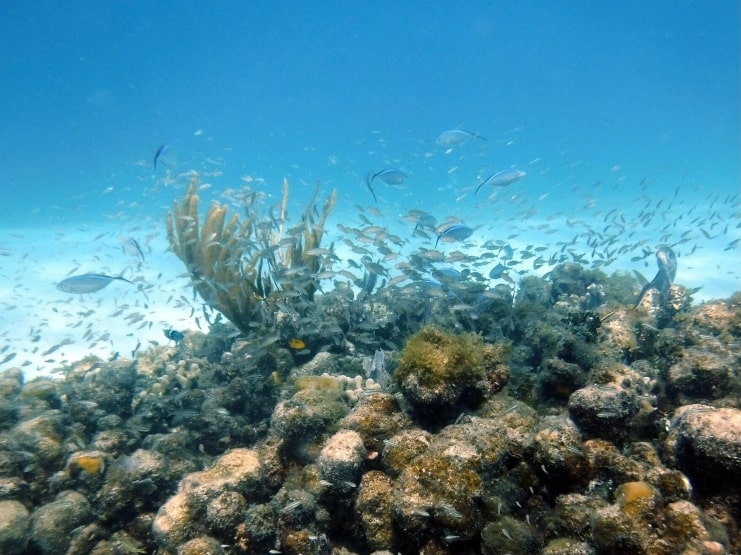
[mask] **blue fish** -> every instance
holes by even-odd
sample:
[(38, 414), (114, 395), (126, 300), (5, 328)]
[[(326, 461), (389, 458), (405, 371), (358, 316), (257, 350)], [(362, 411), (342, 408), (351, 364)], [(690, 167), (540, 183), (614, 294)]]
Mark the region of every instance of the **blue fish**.
[(440, 239), (447, 241), (463, 241), (470, 237), (473, 233), (473, 229), (463, 224), (452, 224), (439, 233), (435, 245), (436, 248)]
[(127, 283), (133, 284), (132, 282), (120, 276), (111, 276), (103, 274), (88, 273), (67, 278), (57, 284), (57, 288), (62, 291), (69, 293), (82, 294), (94, 292), (100, 290), (109, 285), (112, 281), (117, 280), (123, 281)]
[(497, 171), (488, 177), (478, 185), (474, 195), (475, 196), (483, 186), (507, 186), (517, 181), (525, 176), (526, 172), (525, 171), (513, 169)]
[(173, 329), (167, 329), (163, 330), (166, 337), (176, 343), (180, 342), (185, 338), (183, 333)]

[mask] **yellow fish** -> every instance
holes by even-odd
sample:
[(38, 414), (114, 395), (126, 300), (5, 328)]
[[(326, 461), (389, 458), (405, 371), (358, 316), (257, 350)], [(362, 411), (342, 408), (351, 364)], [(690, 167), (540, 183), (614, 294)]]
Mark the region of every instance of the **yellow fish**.
[(292, 349), (297, 350), (301, 350), (305, 348), (306, 346), (305, 342), (300, 339), (296, 338), (292, 338), (288, 343), (288, 346)]

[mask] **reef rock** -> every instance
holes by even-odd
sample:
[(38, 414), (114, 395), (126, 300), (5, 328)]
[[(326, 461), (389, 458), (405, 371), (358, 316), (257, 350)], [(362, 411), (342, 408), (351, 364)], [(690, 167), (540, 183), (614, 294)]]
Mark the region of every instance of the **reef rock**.
[(317, 462), (320, 478), (332, 483), (335, 488), (346, 490), (354, 488), (358, 481), (363, 461), (367, 455), (361, 435), (356, 432), (349, 430), (341, 430), (335, 434), (326, 442), (319, 455)]
[(741, 485), (738, 478), (741, 474), (741, 410), (730, 408), (715, 408), (705, 405), (696, 404), (681, 407), (675, 412), (665, 446), (670, 462), (686, 473), (697, 487), (716, 492), (741, 492)]
[(33, 512), (31, 530), (31, 542), (43, 555), (65, 553), (71, 542), (70, 532), (79, 526), (89, 523), (93, 518), (90, 504), (84, 496), (74, 491), (63, 491), (51, 502), (38, 508)]
[(231, 507), (240, 514), (244, 510), (245, 503), (231, 501), (227, 504), (224, 499), (218, 497), (227, 491), (235, 491), (251, 501), (260, 500), (263, 492), (263, 469), (257, 453), (251, 449), (239, 448), (230, 451), (218, 458), (208, 469), (186, 475), (180, 483), (178, 492), (167, 501), (159, 510), (154, 520), (152, 528), (157, 541), (167, 546), (175, 547), (188, 540), (204, 534), (207, 528), (205, 521), (211, 515), (210, 524), (219, 527), (229, 527), (237, 516), (228, 514), (223, 510), (225, 506)]
[(14, 555), (26, 552), (26, 548), (30, 535), (30, 516), (27, 510), (20, 502), (12, 500), (0, 501), (0, 553), (7, 555)]
[(638, 412), (638, 403), (633, 392), (616, 385), (611, 384), (606, 386), (589, 385), (576, 391), (570, 396), (568, 404), (570, 416), (580, 429), (589, 436), (615, 440), (620, 440), (626, 436), (627, 428), (630, 418)]

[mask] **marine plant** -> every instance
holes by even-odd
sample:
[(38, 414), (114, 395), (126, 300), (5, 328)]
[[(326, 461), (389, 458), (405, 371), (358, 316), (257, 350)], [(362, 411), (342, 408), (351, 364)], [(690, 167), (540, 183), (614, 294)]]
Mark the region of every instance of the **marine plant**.
[(171, 249), (185, 264), (193, 287), (207, 305), (222, 314), (243, 333), (250, 334), (256, 325), (273, 327), (278, 309), (303, 313), (312, 300), (317, 287), (317, 275), (331, 263), (327, 249), (320, 249), (326, 221), (335, 204), (336, 189), (325, 200), (321, 213), (316, 207), (318, 185), (302, 214), (300, 222), (290, 226), (287, 216), (289, 184), (284, 180), (281, 201), (277, 209), (262, 213), (263, 196), (249, 189), (244, 196), (244, 220), (235, 213), (228, 218), (229, 208), (224, 204), (213, 202), (200, 223), (197, 187), (198, 179), (194, 178), (181, 202), (175, 201), (166, 221), (168, 242)]

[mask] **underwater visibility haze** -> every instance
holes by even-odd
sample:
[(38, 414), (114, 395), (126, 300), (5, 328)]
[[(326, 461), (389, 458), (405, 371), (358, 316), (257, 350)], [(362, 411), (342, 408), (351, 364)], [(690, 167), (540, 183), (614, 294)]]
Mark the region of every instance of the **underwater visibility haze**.
[(741, 552), (741, 115), (739, 2), (419, 2), (182, 2), (56, 3), (5, 3), (0, 36), (0, 142), (3, 165), (0, 219), (0, 553), (19, 553), (328, 553), (716, 554)]

